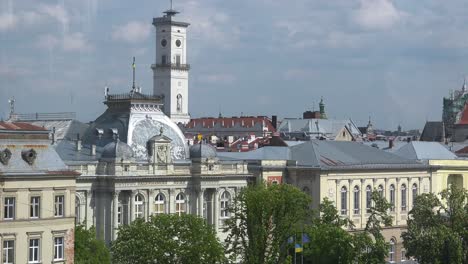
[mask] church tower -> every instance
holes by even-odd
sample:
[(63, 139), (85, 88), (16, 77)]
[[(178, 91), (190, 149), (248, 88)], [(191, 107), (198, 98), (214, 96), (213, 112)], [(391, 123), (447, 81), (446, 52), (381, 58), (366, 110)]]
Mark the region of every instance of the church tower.
[(190, 121), (190, 117), (188, 109), (188, 73), (190, 66), (187, 62), (187, 51), (186, 47), (187, 41), (186, 34), (189, 23), (181, 22), (174, 20), (175, 15), (179, 13), (171, 7), (169, 10), (165, 11), (163, 17), (153, 18), (153, 24), (156, 29), (156, 58), (155, 63), (151, 67), (153, 71), (153, 83), (154, 95), (159, 95), (163, 96), (163, 107), (164, 113), (168, 116), (176, 123), (186, 124)]

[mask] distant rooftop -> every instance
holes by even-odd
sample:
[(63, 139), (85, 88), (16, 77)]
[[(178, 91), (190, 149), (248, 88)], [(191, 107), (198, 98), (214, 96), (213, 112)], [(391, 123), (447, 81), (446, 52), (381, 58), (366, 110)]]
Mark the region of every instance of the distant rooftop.
[(48, 131), (48, 130), (42, 127), (36, 126), (28, 123), (20, 122), (6, 122), (2, 121), (1, 123), (0, 121), (0, 132), (3, 131)]
[(31, 113), (19, 114), (15, 113), (11, 115), (10, 120), (11, 121), (27, 121), (48, 120), (71, 120), (76, 118), (76, 113), (72, 112), (58, 112), (56, 113)]

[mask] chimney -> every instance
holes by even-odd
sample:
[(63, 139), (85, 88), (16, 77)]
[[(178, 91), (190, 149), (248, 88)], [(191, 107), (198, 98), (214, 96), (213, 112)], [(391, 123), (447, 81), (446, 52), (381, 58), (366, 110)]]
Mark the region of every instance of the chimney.
[(76, 146), (76, 151), (81, 151), (82, 145), (82, 143), (79, 132), (77, 135)]
[(90, 155), (92, 156), (96, 156), (96, 145), (94, 144), (92, 144), (91, 147)]
[(54, 126), (52, 129), (52, 134), (51, 135), (52, 139), (52, 143), (50, 144), (54, 145), (56, 142), (55, 136), (56, 130), (56, 129)]
[(389, 144), (388, 148), (391, 149), (393, 148), (394, 144), (393, 139), (391, 139), (389, 140)]
[(277, 116), (275, 115), (272, 116), (272, 121), (271, 121), (273, 126), (276, 131), (277, 127)]

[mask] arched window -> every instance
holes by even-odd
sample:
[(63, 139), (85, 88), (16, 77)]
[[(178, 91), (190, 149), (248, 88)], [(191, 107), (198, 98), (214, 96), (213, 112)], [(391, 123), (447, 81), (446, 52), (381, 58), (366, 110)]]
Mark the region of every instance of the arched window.
[(177, 102), (177, 110), (178, 112), (182, 112), (182, 96), (183, 95), (179, 94), (176, 96)]
[(81, 207), (80, 198), (77, 196), (75, 196), (75, 220), (77, 225), (81, 223)]
[(229, 218), (229, 207), (231, 196), (229, 192), (228, 191), (224, 191), (221, 196), (220, 207), (220, 217), (223, 218)]
[(396, 243), (395, 239), (392, 238), (390, 241), (389, 256), (389, 262), (393, 263), (394, 262), (395, 262)]
[(384, 197), (384, 190), (382, 185), (379, 185), (378, 188), (378, 192), (381, 197)]
[(180, 215), (185, 214), (186, 210), (186, 206), (185, 195), (183, 193), (179, 193), (178, 195), (177, 193), (175, 204), (176, 202), (176, 214), (180, 216)]
[(348, 203), (347, 194), (347, 189), (344, 185), (341, 189), (341, 215), (346, 215), (347, 213), (347, 201)]
[(134, 206), (135, 212), (134, 210), (135, 219), (138, 218), (143, 218), (144, 216), (144, 199), (142, 195), (140, 194), (136, 194), (134, 198)]
[(392, 185), (390, 185), (390, 205), (391, 205), (390, 209), (393, 213), (395, 210), (395, 187), (392, 183)]
[(416, 198), (418, 194), (418, 187), (416, 183), (415, 182), (412, 186), (412, 204), (414, 208), (414, 205)]
[(360, 212), (360, 190), (358, 186), (355, 186), (354, 189), (354, 214), (359, 214)]
[(404, 212), (407, 210), (407, 191), (406, 186), (407, 185), (403, 184), (401, 186), (401, 211)]
[(161, 214), (165, 213), (165, 198), (163, 194), (161, 193), (160, 193), (155, 197), (154, 206), (154, 213), (157, 214)]
[(370, 213), (370, 210), (372, 206), (372, 188), (369, 184), (366, 188), (366, 209), (367, 213)]

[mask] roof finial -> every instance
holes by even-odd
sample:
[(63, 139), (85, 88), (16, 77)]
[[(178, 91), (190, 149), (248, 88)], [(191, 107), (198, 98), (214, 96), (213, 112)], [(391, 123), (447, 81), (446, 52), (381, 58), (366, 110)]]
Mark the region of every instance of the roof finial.
[(174, 1), (170, 0), (170, 9), (165, 11), (166, 12), (162, 12), (167, 15), (164, 16), (169, 17), (174, 16), (179, 13), (179, 12), (173, 9), (173, 2)]
[(173, 8), (173, 0), (170, 0), (170, 10), (174, 9)]
[(135, 57), (133, 57), (132, 70), (133, 68), (133, 79), (132, 92), (134, 92), (136, 87), (135, 86), (135, 67), (136, 69), (135, 61)]
[(466, 92), (467, 88), (466, 80), (466, 76), (464, 76), (464, 81), (462, 89), (463, 92)]

